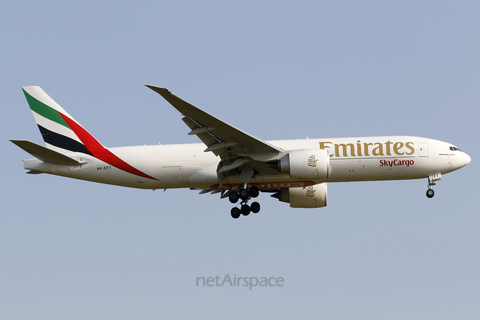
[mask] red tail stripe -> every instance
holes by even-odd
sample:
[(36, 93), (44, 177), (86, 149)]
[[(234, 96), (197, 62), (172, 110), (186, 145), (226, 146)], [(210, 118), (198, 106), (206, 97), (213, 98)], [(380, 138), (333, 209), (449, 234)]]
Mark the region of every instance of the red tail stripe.
[(135, 168), (121, 159), (106, 148), (99, 142), (89, 133), (82, 127), (74, 121), (68, 117), (59, 112), (59, 113), (69, 126), (79, 138), (89, 151), (98, 159), (129, 173), (146, 178), (150, 179), (157, 180), (157, 179), (146, 174)]

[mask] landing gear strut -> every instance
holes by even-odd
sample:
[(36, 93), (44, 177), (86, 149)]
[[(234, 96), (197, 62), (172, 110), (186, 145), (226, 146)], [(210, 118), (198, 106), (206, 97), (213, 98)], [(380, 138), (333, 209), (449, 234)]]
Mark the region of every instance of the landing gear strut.
[(248, 216), (252, 212), (257, 214), (260, 210), (260, 204), (257, 202), (252, 202), (250, 206), (248, 204), (248, 199), (255, 198), (259, 195), (259, 191), (258, 187), (254, 186), (249, 189), (248, 190), (244, 184), (239, 192), (233, 191), (229, 193), (229, 199), (231, 203), (237, 203), (239, 199), (241, 199), (240, 208), (236, 207), (231, 209), (231, 214), (232, 218), (236, 219), (240, 217), (240, 215)]

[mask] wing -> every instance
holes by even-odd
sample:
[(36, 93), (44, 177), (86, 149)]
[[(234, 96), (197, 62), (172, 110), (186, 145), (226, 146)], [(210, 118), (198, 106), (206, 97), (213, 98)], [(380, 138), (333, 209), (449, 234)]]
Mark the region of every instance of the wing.
[(145, 85), (149, 88), (158, 93), (180, 112), (184, 116), (183, 120), (191, 130), (188, 135), (196, 135), (207, 147), (204, 152), (212, 152), (223, 159), (228, 159), (242, 157), (249, 157), (253, 159), (264, 160), (273, 159), (283, 152), (283, 150), (266, 142), (252, 136), (230, 125), (185, 101), (171, 93), (168, 89)]

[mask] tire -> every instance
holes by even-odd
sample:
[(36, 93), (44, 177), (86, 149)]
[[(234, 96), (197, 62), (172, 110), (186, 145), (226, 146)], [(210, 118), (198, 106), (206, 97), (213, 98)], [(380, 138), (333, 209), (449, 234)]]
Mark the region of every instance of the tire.
[(239, 208), (235, 207), (231, 209), (231, 214), (232, 218), (237, 219), (238, 219), (241, 213)]
[(429, 198), (433, 198), (435, 193), (433, 189), (428, 189), (426, 193), (426, 196)]
[(242, 189), (239, 191), (239, 195), (242, 200), (247, 200), (249, 196), (249, 190), (247, 189)]
[(239, 194), (236, 192), (231, 192), (229, 195), (229, 201), (232, 203), (237, 203), (239, 198)]
[(260, 211), (260, 204), (257, 202), (253, 202), (251, 205), (251, 211), (256, 214), (257, 213)]
[(245, 216), (248, 216), (250, 214), (251, 210), (249, 206), (247, 205), (242, 205), (241, 208), (241, 214)]
[(253, 199), (254, 198), (258, 197), (259, 193), (259, 191), (258, 187), (254, 186), (250, 188), (250, 195)]

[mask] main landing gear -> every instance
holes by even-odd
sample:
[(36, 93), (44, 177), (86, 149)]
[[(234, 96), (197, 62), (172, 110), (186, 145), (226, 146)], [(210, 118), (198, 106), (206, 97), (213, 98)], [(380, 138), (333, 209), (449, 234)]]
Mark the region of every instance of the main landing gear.
[(257, 213), (260, 211), (260, 204), (257, 202), (253, 202), (249, 207), (248, 202), (249, 198), (254, 198), (258, 197), (259, 193), (258, 187), (254, 186), (249, 189), (245, 187), (241, 188), (239, 192), (231, 191), (229, 195), (229, 199), (231, 203), (237, 203), (239, 199), (241, 199), (240, 208), (236, 207), (231, 209), (231, 214), (232, 218), (236, 219), (240, 217), (240, 215), (249, 216), (250, 212)]

